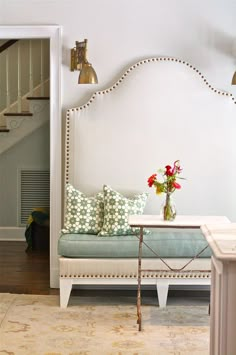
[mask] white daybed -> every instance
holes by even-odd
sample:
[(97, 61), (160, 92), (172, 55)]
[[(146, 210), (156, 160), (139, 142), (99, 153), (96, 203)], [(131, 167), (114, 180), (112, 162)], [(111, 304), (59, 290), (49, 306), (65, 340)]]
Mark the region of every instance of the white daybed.
[[(235, 100), (231, 94), (215, 89), (199, 71), (187, 62), (173, 58), (160, 57), (142, 60), (128, 68), (117, 82), (107, 89), (94, 93), (89, 101), (80, 107), (68, 110), (66, 120), (65, 181), (89, 196), (101, 191), (104, 183), (127, 196), (131, 196), (135, 193), (145, 191), (150, 194), (144, 212), (148, 214), (159, 214), (160, 208), (163, 198), (155, 195), (154, 191), (148, 188), (146, 182), (148, 177), (158, 169), (179, 159), (183, 167), (183, 176), (187, 178), (182, 187), (174, 196), (178, 213), (188, 215), (205, 215), (226, 216), (233, 221), (236, 213), (236, 199), (231, 197), (236, 193), (236, 152), (235, 143), (236, 121)], [(71, 290), (73, 285), (137, 285), (137, 258), (81, 257), (69, 256), (60, 256), (60, 303), (62, 308), (67, 306)], [(172, 284), (185, 284), (210, 285), (210, 256), (195, 259), (181, 272), (170, 271), (160, 260), (153, 257), (144, 260), (144, 269), (155, 268), (159, 272), (143, 274), (142, 285), (156, 285), (159, 292), (159, 304), (165, 307), (168, 287)], [(172, 258), (166, 260), (174, 270), (181, 267), (187, 263), (187, 258)]]

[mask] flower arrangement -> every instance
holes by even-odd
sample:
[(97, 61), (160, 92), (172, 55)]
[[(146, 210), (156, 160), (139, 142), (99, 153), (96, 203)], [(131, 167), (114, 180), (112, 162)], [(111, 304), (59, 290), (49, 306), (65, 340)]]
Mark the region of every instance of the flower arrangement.
[(158, 177), (157, 179), (157, 174), (154, 174), (149, 177), (147, 182), (149, 187), (154, 187), (156, 190), (156, 194), (166, 193), (166, 197), (165, 204), (163, 208), (163, 214), (164, 220), (174, 220), (175, 216), (176, 216), (176, 212), (175, 208), (171, 202), (171, 195), (176, 189), (180, 189), (181, 185), (177, 182), (176, 181), (177, 178), (182, 179), (178, 176), (182, 172), (182, 168), (180, 166), (180, 161), (176, 160), (172, 166), (169, 165), (165, 166), (165, 169), (159, 169), (158, 171), (162, 176), (163, 181), (159, 181)]

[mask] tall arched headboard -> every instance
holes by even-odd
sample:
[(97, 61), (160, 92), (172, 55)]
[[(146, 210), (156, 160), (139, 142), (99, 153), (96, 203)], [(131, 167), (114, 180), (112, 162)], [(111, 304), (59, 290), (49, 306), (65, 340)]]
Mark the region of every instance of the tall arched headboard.
[(182, 184), (182, 190), (175, 192), (175, 197), (178, 214), (210, 215), (225, 215), (232, 221), (236, 221), (236, 144), (235, 140), (236, 128), (236, 101), (232, 94), (215, 89), (196, 68), (182, 60), (161, 57), (142, 60), (129, 68), (116, 83), (106, 90), (96, 92), (86, 104), (76, 108), (69, 109), (67, 113), (66, 130), (66, 182), (70, 182), (82, 192), (89, 194), (102, 190), (103, 184), (108, 184), (115, 189), (128, 195), (138, 191), (149, 191), (149, 197), (145, 212), (151, 214), (159, 214), (159, 209), (163, 199), (156, 196), (154, 190), (147, 187), (147, 178), (158, 169), (179, 159), (183, 168), (183, 176), (187, 178)]

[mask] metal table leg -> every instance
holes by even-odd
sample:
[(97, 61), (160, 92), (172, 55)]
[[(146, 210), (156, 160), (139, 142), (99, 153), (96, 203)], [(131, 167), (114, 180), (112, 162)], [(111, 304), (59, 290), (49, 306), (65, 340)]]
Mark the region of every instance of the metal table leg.
[(139, 326), (139, 331), (141, 331), (142, 326), (142, 322), (141, 305), (141, 274), (142, 270), (141, 270), (142, 252), (143, 234), (143, 227), (140, 227), (139, 247), (138, 258), (138, 280), (137, 299), (137, 323)]

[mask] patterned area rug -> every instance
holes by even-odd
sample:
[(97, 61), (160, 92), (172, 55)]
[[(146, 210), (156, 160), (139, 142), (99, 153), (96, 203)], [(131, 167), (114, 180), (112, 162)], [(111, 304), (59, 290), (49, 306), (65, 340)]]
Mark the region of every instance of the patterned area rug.
[(72, 297), (67, 309), (59, 309), (59, 296), (0, 294), (0, 354), (13, 355), (96, 355), (179, 355), (196, 354), (203, 355), (209, 353), (209, 319), (207, 306), (171, 306), (161, 309), (154, 305), (142, 305), (143, 330), (139, 333), (136, 321), (136, 306), (132, 304), (107, 304), (91, 302), (87, 299), (81, 302), (79, 297)]

